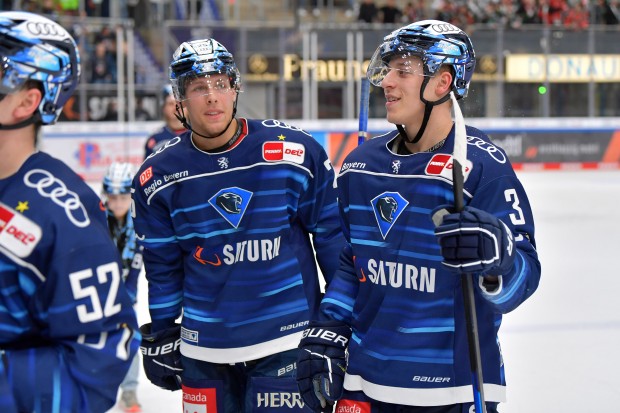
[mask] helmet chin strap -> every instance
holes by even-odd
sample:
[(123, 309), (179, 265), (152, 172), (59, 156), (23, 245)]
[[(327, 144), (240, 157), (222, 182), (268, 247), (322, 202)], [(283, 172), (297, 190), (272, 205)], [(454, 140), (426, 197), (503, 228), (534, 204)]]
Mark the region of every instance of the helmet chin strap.
[(33, 116), (23, 121), (19, 122), (15, 124), (9, 125), (0, 124), (0, 130), (11, 130), (20, 129), (35, 123), (36, 122), (40, 119), (40, 115), (33, 115)]
[(417, 133), (413, 139), (410, 139), (403, 125), (396, 125), (400, 135), (409, 143), (416, 144), (421, 138), (425, 130), (431, 114), (433, 107), (442, 103), (446, 102), (450, 97), (450, 93), (438, 100), (433, 102), (426, 100), (423, 95), (426, 87), (431, 77), (425, 77), (421, 86), (420, 91), (420, 100), (425, 104), (425, 108), (422, 123)]
[(234, 104), (231, 118), (227, 124), (220, 133), (215, 135), (209, 136), (196, 132), (191, 126), (184, 115), (182, 103), (176, 106), (176, 111), (175, 116), (182, 124), (186, 129), (191, 131), (192, 133), (204, 138), (210, 139), (214, 139), (219, 137), (223, 135), (228, 129), (235, 117), (237, 111), (238, 93), (237, 94)]

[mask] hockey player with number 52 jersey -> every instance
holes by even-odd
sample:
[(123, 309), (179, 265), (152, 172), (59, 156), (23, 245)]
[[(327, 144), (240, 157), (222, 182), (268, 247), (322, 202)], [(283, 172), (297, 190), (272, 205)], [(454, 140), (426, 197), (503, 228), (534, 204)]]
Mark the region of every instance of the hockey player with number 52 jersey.
[(0, 412), (5, 413), (25, 412), (48, 413), (104, 413), (114, 405), (119, 386), (138, 348), (139, 340), (136, 318), (130, 298), (123, 285), (120, 256), (108, 233), (104, 209), (96, 193), (64, 163), (36, 150), (36, 138), (42, 125), (53, 124), (78, 83), (80, 70), (77, 46), (66, 30), (47, 18), (24, 12), (2, 12), (0, 18), (0, 213)]
[[(173, 139), (146, 160), (134, 179), (135, 229), (144, 251), (151, 323), (142, 327), (144, 366), (147, 377), (158, 386), (171, 390), (181, 389), (187, 411), (252, 412), (275, 408), (301, 412), (304, 407), (294, 379), (297, 348), (303, 329), (316, 314), (321, 296), (317, 262), (328, 283), (337, 267), (339, 252), (344, 244), (338, 217), (334, 171), (323, 148), (307, 132), (275, 120), (253, 120), (235, 117), (241, 82), (232, 54), (213, 38), (182, 43), (173, 56), (170, 72), (179, 115), (189, 131)], [(181, 327), (174, 321), (182, 314)]]
[[(465, 126), (457, 100), (466, 96), (475, 65), (474, 49), (468, 35), (450, 23), (432, 20), (413, 23), (386, 35), (370, 62), (366, 76), (370, 82), (384, 91), (388, 121), (396, 126), (395, 130), (364, 143), (346, 157), (338, 177), (339, 203), (347, 245), (342, 254), (342, 265), (329, 286), (320, 307), (320, 318), (312, 323), (302, 341), (297, 379), (305, 402), (316, 411), (336, 402), (336, 412), (393, 413), (472, 413), (474, 398), (464, 303), (462, 277), (473, 277), (474, 291), (487, 413), (497, 413), (497, 404), (506, 400), (504, 368), (498, 335), (503, 315), (515, 309), (533, 294), (539, 283), (540, 265), (535, 247), (533, 216), (526, 193), (503, 150), (493, 144), (482, 131)], [(452, 173), (456, 134), (467, 148), (463, 211), (456, 212)]]

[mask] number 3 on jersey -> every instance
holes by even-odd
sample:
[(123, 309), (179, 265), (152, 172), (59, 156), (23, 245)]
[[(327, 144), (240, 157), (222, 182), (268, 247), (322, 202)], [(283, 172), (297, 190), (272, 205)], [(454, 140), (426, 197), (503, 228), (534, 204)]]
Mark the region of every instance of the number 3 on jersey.
[(111, 284), (104, 307), (102, 308), (97, 288), (93, 285), (83, 286), (81, 282), (94, 276), (93, 272), (90, 268), (69, 274), (71, 288), (75, 299), (90, 298), (92, 311), (89, 311), (87, 305), (81, 304), (77, 306), (77, 312), (80, 322), (85, 323), (91, 322), (105, 317), (109, 317), (121, 311), (121, 303), (115, 303), (120, 282), (120, 273), (118, 264), (114, 261), (106, 264), (101, 265), (96, 268), (97, 282), (103, 284), (108, 282), (108, 274), (110, 277)]
[[(525, 225), (525, 218), (522, 210), (519, 205), (519, 201), (517, 193), (513, 187), (504, 191), (505, 200), (508, 202), (512, 202), (512, 207), (517, 213), (510, 213), (509, 216), (513, 225)], [(515, 241), (519, 241), (523, 239), (523, 234), (519, 234), (515, 236)]]

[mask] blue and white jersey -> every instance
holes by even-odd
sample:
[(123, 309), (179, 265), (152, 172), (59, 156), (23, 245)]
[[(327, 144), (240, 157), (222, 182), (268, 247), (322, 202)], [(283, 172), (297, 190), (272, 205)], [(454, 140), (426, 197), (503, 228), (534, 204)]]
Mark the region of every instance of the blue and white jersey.
[(171, 139), (179, 135), (186, 130), (177, 131), (173, 130), (166, 125), (164, 125), (159, 129), (151, 135), (150, 135), (145, 143), (144, 149), (145, 151), (145, 158), (156, 152), (161, 148)]
[(10, 399), (18, 411), (57, 412), (105, 412), (114, 405), (118, 388), (138, 347), (140, 338), (132, 305), (121, 279), (120, 257), (108, 233), (103, 206), (98, 196), (62, 162), (40, 152), (30, 156), (15, 174), (0, 181), (0, 318), (0, 349), (5, 351), (6, 383), (0, 390), (0, 404)]
[(194, 146), (189, 132), (171, 140), (159, 151), (145, 161), (134, 179), (135, 227), (139, 242), (144, 246), (144, 262), (149, 288), (149, 308), (154, 331), (169, 327), (183, 312), (181, 352), (187, 357), (215, 363), (232, 363), (252, 360), (298, 347), (303, 328), (317, 313), (321, 295), (315, 253), (323, 275), (328, 283), (338, 266), (338, 255), (344, 244), (338, 214), (334, 171), (323, 148), (307, 132), (274, 120), (240, 120), (242, 127), (241, 135), (233, 147), (219, 153), (207, 153)]
[[(440, 205), (453, 205), (452, 172), (453, 128), (442, 147), (434, 152), (398, 155), (391, 149), (398, 132), (394, 131), (369, 141), (352, 151), (345, 160), (338, 177), (339, 201), (347, 245), (343, 252), (343, 263), (326, 292), (320, 308), (322, 317), (344, 321), (352, 327), (345, 389), (362, 392), (374, 400), (404, 405), (447, 405), (472, 401), (471, 375), (460, 277), (445, 268), (431, 217), (434, 210)], [(503, 150), (493, 145), (482, 131), (467, 127), (468, 161), (464, 194), (465, 204), (490, 212), (509, 226), (515, 236), (517, 257), (512, 273), (501, 275), (499, 288), (490, 293), (481, 285), (482, 277), (474, 276), (475, 291), (486, 400), (500, 402), (505, 400), (505, 384), (502, 357), (497, 335), (504, 314), (516, 308), (536, 290), (540, 276), (540, 266), (535, 248), (533, 218), (527, 196)]]

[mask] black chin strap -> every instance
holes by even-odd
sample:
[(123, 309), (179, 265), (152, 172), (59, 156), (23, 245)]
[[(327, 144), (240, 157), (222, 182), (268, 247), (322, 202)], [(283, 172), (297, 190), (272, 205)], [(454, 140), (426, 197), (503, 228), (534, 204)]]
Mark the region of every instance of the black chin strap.
[(191, 131), (192, 133), (204, 138), (210, 139), (214, 139), (219, 137), (223, 135), (227, 131), (235, 117), (237, 110), (238, 92), (235, 100), (231, 118), (223, 130), (219, 133), (213, 136), (209, 136), (196, 132), (191, 126), (184, 115), (182, 103), (176, 104), (176, 111), (175, 116), (182, 124), (186, 129)]
[(397, 128), (400, 134), (404, 139), (410, 143), (414, 144), (418, 142), (421, 138), (425, 130), (431, 114), (433, 107), (442, 103), (446, 102), (450, 97), (449, 93), (445, 96), (437, 101), (431, 102), (427, 101), (424, 97), (424, 92), (427, 85), (430, 79), (429, 77), (425, 77), (421, 86), (420, 91), (420, 97), (421, 101), (425, 104), (425, 108), (422, 123), (417, 133), (413, 139), (409, 139), (408, 134), (407, 134), (403, 125), (396, 125)]
[(0, 124), (0, 130), (13, 130), (22, 128), (30, 125), (34, 123), (39, 120), (40, 116), (35, 115), (23, 121), (19, 122), (15, 124), (9, 125)]

